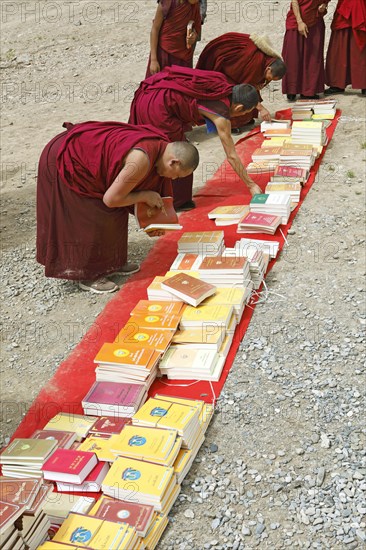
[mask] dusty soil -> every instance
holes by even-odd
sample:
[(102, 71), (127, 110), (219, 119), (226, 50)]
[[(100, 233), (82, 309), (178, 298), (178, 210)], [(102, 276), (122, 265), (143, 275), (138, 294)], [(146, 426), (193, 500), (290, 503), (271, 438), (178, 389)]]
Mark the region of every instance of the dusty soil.
[[(127, 120), (133, 92), (144, 75), (148, 56), (148, 35), (156, 3), (145, 0), (42, 2), (3, 2), (1, 8), (2, 45), (1, 50), (2, 88), (2, 200), (1, 209), (2, 297), (1, 319), (3, 327), (0, 379), (2, 404), (1, 425), (2, 443), (11, 435), (39, 390), (52, 376), (60, 362), (79, 341), (110, 298), (80, 292), (73, 283), (44, 279), (42, 267), (34, 261), (35, 229), (35, 201), (37, 162), (43, 146), (59, 132), (64, 121), (105, 120)], [(312, 339), (307, 333), (330, 323), (334, 328), (331, 338), (334, 345), (346, 334), (359, 334), (365, 323), (363, 289), (365, 235), (363, 221), (365, 163), (365, 101), (356, 90), (350, 90), (338, 99), (343, 115), (314, 186), (294, 225), (295, 235), (289, 237), (289, 249), (273, 270), (268, 282), (272, 292), (264, 305), (257, 308), (228, 385), (228, 392), (237, 385), (249, 384), (258, 403), (263, 399), (260, 376), (253, 369), (258, 368), (255, 343), (273, 323), (279, 330), (293, 323), (294, 337), (275, 339), (277, 359), (285, 365), (287, 376), (296, 376), (296, 366), (312, 357), (315, 349), (304, 350), (303, 339), (322, 344), (322, 330)], [(287, 0), (279, 2), (221, 2), (209, 0), (209, 8), (202, 39), (196, 50), (196, 57), (207, 42), (218, 35), (230, 31), (266, 33), (271, 36), (274, 46), (281, 51)], [(260, 458), (270, 447), (273, 418), (258, 407), (261, 429), (255, 434), (258, 421), (251, 415), (252, 424), (246, 431), (245, 444), (241, 438), (232, 439), (221, 414), (217, 415), (207, 437), (207, 446), (188, 480), (186, 501), (195, 503), (189, 484), (212, 464), (204, 455), (211, 443), (220, 441), (220, 453), (229, 464), (248, 453), (254, 463), (270, 470), (270, 466)], [(198, 505), (194, 522), (183, 514), (184, 505), (177, 505), (175, 522), (168, 529), (162, 547), (176, 547), (199, 548), (215, 539), (229, 549), (229, 543), (206, 527), (207, 519), (218, 506), (212, 496)], [(207, 138), (202, 128), (190, 133), (200, 152), (202, 161), (195, 175), (195, 189), (199, 188), (225, 158), (218, 138)], [(131, 260), (142, 261), (154, 241), (138, 234), (131, 219), (129, 252)], [(364, 388), (364, 378), (353, 376), (361, 362), (363, 345), (359, 354), (337, 364), (337, 370), (349, 369), (350, 377), (345, 386)], [(286, 447), (292, 454), (293, 436), (299, 428), (276, 419), (277, 448)], [(278, 84), (273, 84), (263, 95), (265, 104), (272, 112), (287, 105)], [(258, 536), (247, 548), (261, 544), (266, 548), (283, 548), (277, 539), (266, 541)], [(303, 430), (310, 432), (314, 424), (310, 414)], [(333, 5), (327, 18), (327, 42)], [(258, 436), (264, 437), (263, 453), (258, 445)], [(316, 318), (312, 324), (304, 313), (304, 309)], [(339, 385), (339, 400), (341, 404), (344, 387)], [(332, 541), (331, 548), (343, 548), (342, 544)], [(306, 401), (301, 401), (300, 410), (306, 409)], [(270, 396), (273, 389), (264, 386)], [(123, 285), (123, 278), (115, 279)]]

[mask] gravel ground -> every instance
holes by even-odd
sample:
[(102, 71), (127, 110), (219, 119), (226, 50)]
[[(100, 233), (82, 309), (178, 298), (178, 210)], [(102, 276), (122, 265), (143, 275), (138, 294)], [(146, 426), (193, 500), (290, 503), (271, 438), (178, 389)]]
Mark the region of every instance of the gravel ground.
[[(364, 215), (365, 145), (365, 100), (355, 90), (338, 99), (344, 114), (325, 156), (318, 178), (297, 217), (288, 238), (289, 244), (267, 278), (268, 294), (258, 305), (216, 409), (216, 413), (195, 464), (184, 483), (179, 499), (171, 513), (171, 522), (159, 546), (163, 550), (241, 549), (324, 548), (339, 549), (364, 548), (366, 537), (366, 478), (364, 424), (365, 382), (364, 362), (365, 294), (365, 238)], [(93, 24), (82, 9), (91, 4), (84, 0), (75, 4), (75, 18), (66, 17), (64, 8), (60, 22), (42, 17), (34, 24), (31, 16), (22, 19), (22, 2), (3, 3), (19, 10), (12, 16), (2, 11), (3, 30), (1, 60), (3, 79), (2, 97), (5, 108), (2, 115), (3, 175), (1, 214), (1, 235), (2, 347), (0, 373), (2, 406), (0, 444), (6, 443), (42, 386), (50, 379), (60, 363), (77, 344), (111, 297), (80, 292), (73, 283), (44, 279), (42, 267), (35, 263), (35, 176), (39, 154), (46, 142), (60, 130), (63, 120), (126, 120), (132, 91), (145, 72), (147, 53), (147, 33), (155, 7), (149, 0), (117, 3), (122, 10), (116, 19), (115, 3), (103, 0), (101, 24)], [(246, 9), (252, 2), (213, 2), (197, 54), (211, 38), (228, 31), (250, 32), (254, 26), (236, 15), (237, 4)], [(191, 133), (191, 139), (198, 144), (202, 163), (194, 178), (197, 189), (225, 157), (217, 139), (208, 139), (200, 128)], [(277, 15), (288, 6), (288, 0), (273, 3), (277, 13), (274, 19), (265, 15), (269, 2), (257, 2), (263, 16), (256, 23), (256, 31), (270, 33), (277, 48), (281, 48), (283, 20)], [(130, 229), (130, 259), (141, 262), (154, 242), (138, 233), (132, 222)], [(286, 106), (278, 84), (265, 91), (264, 98), (271, 112)], [(67, 94), (72, 82), (74, 95)], [(45, 9), (44, 0), (35, 4)]]

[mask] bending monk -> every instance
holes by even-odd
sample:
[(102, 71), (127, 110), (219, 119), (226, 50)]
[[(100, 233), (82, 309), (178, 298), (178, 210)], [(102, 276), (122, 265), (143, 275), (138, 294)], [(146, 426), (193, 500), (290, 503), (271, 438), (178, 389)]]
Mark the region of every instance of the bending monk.
[(163, 207), (161, 196), (171, 195), (171, 179), (191, 174), (198, 165), (199, 157), (197, 149), (189, 143), (170, 143), (166, 137), (155, 128), (146, 126), (136, 127), (117, 122), (86, 122), (74, 125), (64, 124), (67, 130), (53, 138), (46, 146), (40, 157), (37, 187), (37, 261), (45, 266), (45, 276), (79, 281), (79, 287), (97, 293), (112, 292), (118, 289), (117, 285), (105, 276), (112, 273), (131, 273), (139, 269), (138, 264), (132, 265), (127, 262), (128, 214), (133, 211), (132, 204), (143, 202), (151, 206)]
[[(158, 4), (150, 35), (150, 55), (145, 78), (157, 73), (165, 67), (173, 65), (192, 67), (195, 46), (201, 32), (201, 17), (199, 0), (158, 0)], [(187, 30), (187, 25), (193, 21), (192, 29)]]
[[(172, 141), (185, 139), (185, 132), (190, 130), (193, 125), (201, 125), (207, 123), (209, 131), (217, 131), (230, 164), (238, 175), (247, 186), (253, 195), (262, 191), (248, 175), (237, 154), (231, 134), (230, 117), (239, 116), (253, 109), (258, 103), (259, 98), (258, 93), (252, 85), (244, 84), (234, 86), (228, 82), (225, 76), (213, 71), (203, 71), (173, 66), (162, 71), (142, 82), (135, 94), (131, 107), (129, 122), (133, 124), (153, 124), (166, 133)], [(173, 185), (174, 205), (176, 209), (187, 210), (195, 206), (192, 199), (193, 176), (189, 176), (184, 182), (176, 180)]]
[[(258, 92), (273, 80), (280, 80), (286, 72), (286, 66), (281, 57), (267, 42), (265, 38), (254, 34), (250, 35), (232, 32), (220, 36), (209, 42), (202, 52), (195, 68), (206, 70), (213, 70), (223, 73), (232, 84), (248, 83), (256, 87)], [(258, 117), (258, 111), (263, 120), (271, 120), (270, 112), (264, 107), (260, 95), (260, 100), (255, 109), (247, 115), (238, 117), (232, 120), (232, 128), (240, 131), (240, 127), (252, 122), (254, 117)]]
[(327, 12), (327, 6), (330, 0), (291, 0), (291, 6), (286, 18), (286, 31), (284, 39), (282, 54), (287, 67), (287, 73), (283, 80), (282, 91), (286, 94), (289, 101), (294, 101), (298, 93), (304, 99), (318, 99), (318, 93), (324, 93), (324, 61), (323, 57), (325, 29), (323, 17)]
[(329, 94), (343, 93), (347, 85), (351, 84), (352, 88), (362, 90), (362, 94), (366, 96), (366, 4), (361, 0), (338, 0), (331, 27), (332, 31), (328, 48), (325, 69), (326, 74), (325, 81), (330, 87), (324, 93)]

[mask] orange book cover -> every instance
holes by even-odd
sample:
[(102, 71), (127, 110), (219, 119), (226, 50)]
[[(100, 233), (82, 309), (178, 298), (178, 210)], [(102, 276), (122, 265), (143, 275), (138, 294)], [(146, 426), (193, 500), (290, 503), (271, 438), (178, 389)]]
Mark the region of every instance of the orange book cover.
[(213, 285), (196, 278), (190, 276), (184, 273), (180, 273), (168, 279), (162, 283), (162, 287), (184, 299), (191, 300), (195, 302), (199, 302), (215, 293), (216, 287)]
[(153, 328), (148, 328), (146, 327), (142, 328), (133, 321), (129, 321), (121, 330), (115, 339), (115, 343), (121, 345), (125, 343), (147, 348), (158, 351), (160, 353), (164, 353), (170, 344), (176, 330), (160, 330)]
[(232, 269), (240, 271), (243, 271), (244, 267), (248, 260), (244, 257), (214, 256), (208, 256), (203, 259), (201, 264), (198, 269), (201, 270), (223, 270)]
[(142, 202), (135, 204), (134, 212), (139, 228), (143, 229), (149, 225), (156, 224), (178, 224), (178, 217), (173, 206), (173, 197), (161, 197), (164, 204), (163, 208), (151, 207), (147, 204)]
[(169, 302), (165, 301), (145, 300), (140, 300), (130, 313), (130, 315), (141, 315), (168, 314), (179, 315), (181, 311), (184, 304), (183, 302)]
[(128, 344), (124, 343), (104, 343), (94, 359), (94, 363), (105, 364), (111, 364), (131, 366), (136, 366), (146, 368), (150, 362), (154, 351), (150, 348), (146, 348), (133, 344)]
[(178, 249), (182, 245), (188, 244), (209, 243), (219, 243), (223, 240), (224, 236), (224, 231), (198, 231), (196, 232), (185, 232), (179, 240), (178, 243)]
[(131, 316), (130, 321), (134, 323), (141, 331), (143, 328), (160, 329), (167, 329), (175, 331), (178, 327), (180, 321), (181, 315), (163, 314), (149, 314), (143, 315), (135, 315)]

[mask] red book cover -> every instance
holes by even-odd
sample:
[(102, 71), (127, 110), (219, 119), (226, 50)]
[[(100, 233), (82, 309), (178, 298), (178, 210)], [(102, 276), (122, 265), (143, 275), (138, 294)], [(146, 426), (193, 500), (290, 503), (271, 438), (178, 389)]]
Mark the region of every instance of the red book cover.
[(0, 501), (0, 533), (4, 532), (7, 528), (11, 526), (22, 513), (24, 508), (23, 506), (19, 506)]
[(274, 173), (275, 176), (291, 177), (302, 178), (306, 178), (307, 172), (306, 170), (301, 168), (290, 166), (277, 166)]
[(179, 264), (176, 268), (176, 270), (191, 270), (198, 256), (197, 254), (193, 254), (187, 253), (188, 254), (184, 254), (184, 256)]
[(177, 291), (186, 296), (192, 298), (196, 300), (201, 298), (202, 296), (206, 297), (208, 292), (210, 295), (214, 293), (217, 288), (213, 285), (208, 283), (184, 273), (180, 273), (170, 278), (165, 280), (162, 284), (162, 288), (166, 288), (167, 290), (172, 292)]
[(96, 456), (94, 453), (69, 449), (57, 449), (46, 462), (42, 468), (44, 475), (44, 479), (59, 481), (73, 482), (80, 483), (84, 481), (87, 476), (96, 465), (98, 461)]
[(0, 478), (0, 501), (19, 506), (25, 505), (27, 508), (31, 506), (36, 497), (41, 485), (41, 479), (20, 479)]
[(120, 434), (125, 425), (130, 424), (131, 420), (127, 418), (115, 417), (107, 416), (103, 416), (98, 419), (93, 426), (89, 433), (92, 434), (98, 434), (111, 435)]
[(102, 497), (100, 506), (95, 514), (95, 517), (105, 520), (120, 523), (127, 523), (132, 526), (134, 526), (139, 536), (144, 536), (151, 522), (154, 511), (153, 506), (118, 500), (110, 499)]

